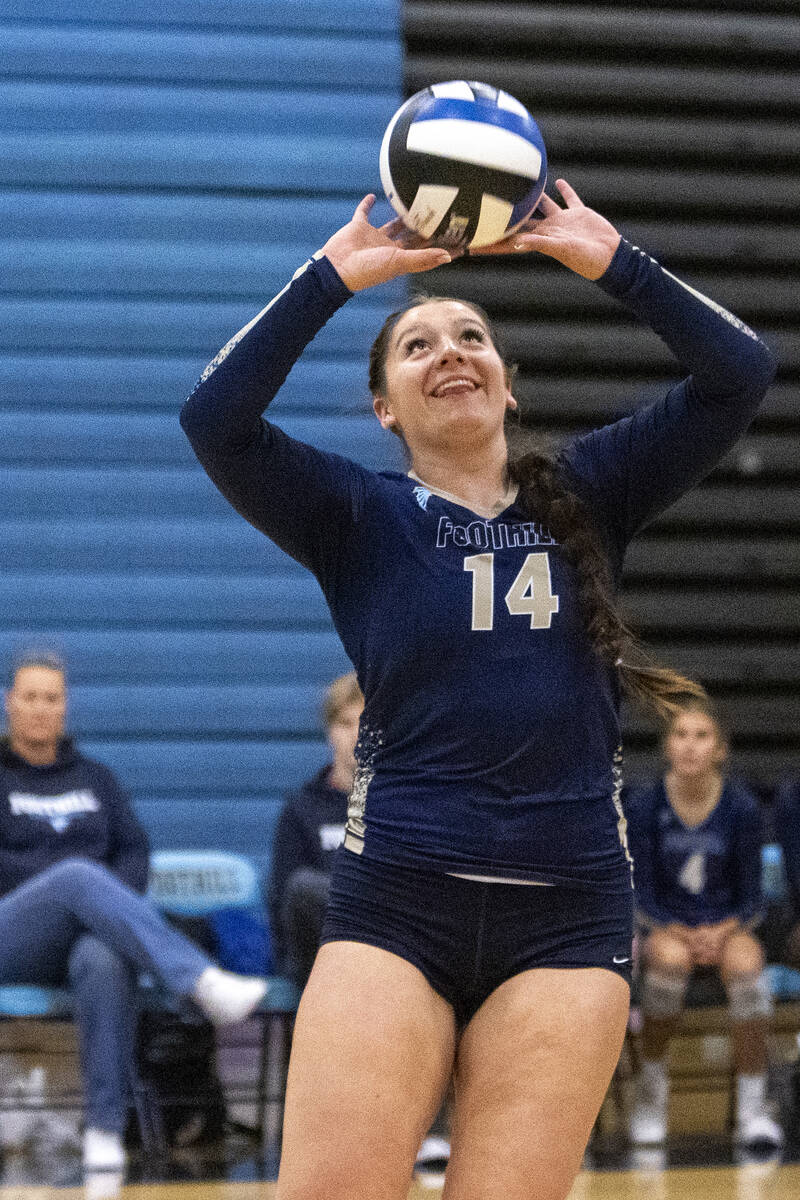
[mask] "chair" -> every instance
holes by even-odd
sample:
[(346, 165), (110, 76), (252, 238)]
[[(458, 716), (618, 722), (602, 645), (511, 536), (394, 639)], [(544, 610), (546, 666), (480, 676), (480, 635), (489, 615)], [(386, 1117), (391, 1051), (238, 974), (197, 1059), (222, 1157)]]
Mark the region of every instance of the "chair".
[[(163, 913), (187, 916), (207, 916), (223, 910), (262, 910), (262, 899), (259, 874), (254, 863), (245, 856), (224, 851), (186, 850), (163, 850), (152, 853), (148, 895)], [(299, 999), (297, 987), (287, 978), (272, 976), (264, 999), (254, 1015), (261, 1020), (260, 1050), (256, 1094), (259, 1115), (257, 1129), (264, 1157), (271, 1160), (277, 1156), (282, 1122), (285, 1085), (293, 1022)]]
[[(65, 987), (24, 984), (0, 985), (0, 1020), (49, 1021), (70, 1021), (73, 1014), (71, 992)], [(149, 1103), (132, 1065), (130, 1085), (143, 1147), (149, 1151), (157, 1151), (161, 1145)], [(43, 1112), (82, 1107), (83, 1099), (82, 1093), (65, 1093), (56, 1099), (45, 1097), (38, 1103), (29, 1098), (26, 1107)], [(15, 1096), (1, 1096), (0, 1111), (8, 1111), (17, 1108), (19, 1101)], [(15, 1047), (15, 1053), (29, 1053), (40, 1049), (35, 1044)]]

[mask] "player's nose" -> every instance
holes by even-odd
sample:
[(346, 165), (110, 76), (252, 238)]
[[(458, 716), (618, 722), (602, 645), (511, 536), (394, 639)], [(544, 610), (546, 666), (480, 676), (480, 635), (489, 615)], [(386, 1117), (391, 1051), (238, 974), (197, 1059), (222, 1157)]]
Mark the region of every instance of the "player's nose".
[(463, 350), (458, 340), (448, 334), (443, 334), (440, 341), (440, 361), (445, 362), (454, 358), (462, 362), (464, 357)]

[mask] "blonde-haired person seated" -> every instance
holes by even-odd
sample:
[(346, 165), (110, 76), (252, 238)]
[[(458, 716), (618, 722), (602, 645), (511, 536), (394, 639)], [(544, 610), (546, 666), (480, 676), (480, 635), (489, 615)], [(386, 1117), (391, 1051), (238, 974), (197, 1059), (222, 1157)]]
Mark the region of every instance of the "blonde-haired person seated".
[(766, 1099), (767, 1033), (772, 1004), (763, 971), (765, 957), (753, 930), (762, 909), (760, 874), (761, 819), (757, 801), (746, 788), (725, 778), (728, 739), (711, 702), (691, 698), (668, 724), (663, 743), (667, 771), (652, 787), (633, 793), (628, 808), (629, 836), (634, 862), (634, 881), (637, 912), (643, 935), (641, 957), (642, 1061), (630, 1123), (630, 1138), (639, 1145), (663, 1142), (667, 1131), (668, 1077), (664, 1058), (683, 1007), (689, 976), (698, 968), (716, 968), (727, 993), (736, 1073), (736, 1136), (742, 1143), (782, 1143), (782, 1131), (769, 1112)]
[(308, 979), (319, 945), (330, 886), (330, 877), (335, 855), (344, 840), (348, 797), (353, 785), (356, 766), (355, 751), (364, 699), (354, 671), (335, 678), (326, 690), (321, 709), (331, 756), (327, 764), (301, 787), (287, 796), (279, 817), (273, 842), (272, 863), (267, 897), (274, 954), (280, 970), (291, 976), (302, 990)]

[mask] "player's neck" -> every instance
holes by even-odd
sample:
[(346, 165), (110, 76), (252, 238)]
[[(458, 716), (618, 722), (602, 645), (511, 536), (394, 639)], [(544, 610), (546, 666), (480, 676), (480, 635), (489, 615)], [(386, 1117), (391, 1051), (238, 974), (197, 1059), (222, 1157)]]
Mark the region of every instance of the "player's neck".
[(352, 789), (354, 778), (354, 770), (352, 766), (339, 763), (334, 759), (329, 771), (327, 779), (329, 785), (333, 788), (349, 794)]
[(479, 514), (492, 515), (510, 502), (507, 455), (504, 444), (502, 451), (488, 456), (484, 450), (474, 455), (464, 454), (457, 458), (421, 452), (415, 455), (411, 475), (430, 488), (453, 497), (470, 510)]
[(722, 774), (716, 771), (697, 776), (682, 776), (673, 771), (668, 771), (665, 776), (665, 787), (670, 803), (678, 815), (686, 824), (697, 824), (702, 822), (713, 810), (719, 802), (724, 785)]

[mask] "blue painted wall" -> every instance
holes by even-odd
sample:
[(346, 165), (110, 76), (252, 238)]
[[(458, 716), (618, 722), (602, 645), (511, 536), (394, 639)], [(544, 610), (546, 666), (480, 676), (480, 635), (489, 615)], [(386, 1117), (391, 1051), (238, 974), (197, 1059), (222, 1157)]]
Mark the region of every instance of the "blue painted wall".
[[(315, 582), (228, 509), (194, 461), (176, 421), (179, 407), (205, 364), (349, 215), (364, 192), (379, 191), (378, 150), (384, 126), (401, 100), (402, 64), (399, 0), (161, 0), (3, 1), (0, 17), (0, 661), (24, 644), (56, 644), (71, 664), (71, 728), (88, 752), (108, 762), (130, 789), (156, 846), (225, 846), (265, 857), (280, 796), (325, 760), (318, 708), (325, 683), (348, 667)], [(289, 432), (378, 466), (396, 464), (395, 453), (369, 411), (364, 358), (371, 336), (403, 291), (400, 284), (358, 296), (330, 322), (286, 384), (275, 415)]]

